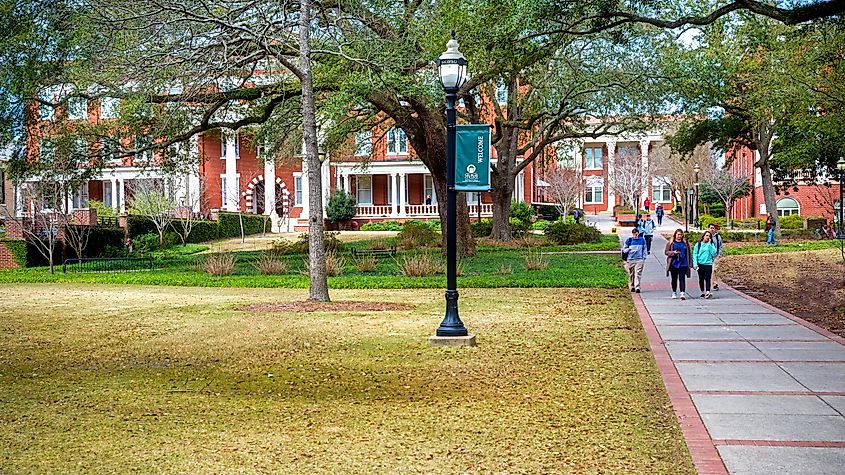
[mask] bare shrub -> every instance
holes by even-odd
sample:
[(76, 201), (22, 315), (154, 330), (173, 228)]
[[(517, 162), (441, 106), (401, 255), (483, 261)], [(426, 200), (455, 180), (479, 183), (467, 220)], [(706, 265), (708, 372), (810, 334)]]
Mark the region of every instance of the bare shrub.
[(271, 254), (268, 253), (261, 256), (254, 265), (259, 272), (264, 275), (279, 275), (288, 273), (289, 269), (287, 262)]
[(397, 260), (397, 263), (403, 276), (411, 277), (424, 276), (430, 276), (442, 271), (443, 266), (439, 259), (432, 254), (422, 253), (424, 254), (405, 255), (401, 260)]
[(513, 269), (511, 265), (509, 264), (501, 264), (494, 272), (494, 274), (499, 275), (509, 275), (513, 273)]
[(530, 271), (535, 270), (544, 270), (548, 268), (549, 264), (549, 258), (545, 255), (538, 251), (531, 251), (526, 254), (524, 258), (526, 269)]
[(372, 241), (369, 246), (369, 249), (374, 250), (386, 250), (391, 248), (387, 240), (383, 239), (376, 239)]
[(209, 274), (215, 276), (222, 276), (231, 275), (234, 271), (236, 260), (235, 256), (231, 254), (219, 253), (221, 254), (215, 254), (209, 255), (204, 264), (204, 270)]
[(376, 270), (377, 262), (374, 256), (364, 256), (357, 259), (355, 264), (357, 271), (362, 272), (370, 272)]

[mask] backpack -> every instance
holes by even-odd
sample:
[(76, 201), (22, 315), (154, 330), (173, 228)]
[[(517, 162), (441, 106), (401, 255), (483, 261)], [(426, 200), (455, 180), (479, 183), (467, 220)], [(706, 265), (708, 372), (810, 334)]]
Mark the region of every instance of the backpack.
[[(621, 256), (623, 261), (627, 261), (629, 252), (625, 251), (621, 251)], [(625, 242), (625, 248), (629, 247), (632, 238), (627, 238)]]

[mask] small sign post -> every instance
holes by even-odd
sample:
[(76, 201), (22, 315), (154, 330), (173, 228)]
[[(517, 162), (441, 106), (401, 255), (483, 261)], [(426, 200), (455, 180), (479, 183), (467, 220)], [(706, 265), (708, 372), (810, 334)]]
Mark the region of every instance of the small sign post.
[(456, 153), (455, 176), (455, 190), (466, 192), (485, 192), (490, 190), (491, 175), (490, 158), (490, 124), (463, 124), (456, 126)]

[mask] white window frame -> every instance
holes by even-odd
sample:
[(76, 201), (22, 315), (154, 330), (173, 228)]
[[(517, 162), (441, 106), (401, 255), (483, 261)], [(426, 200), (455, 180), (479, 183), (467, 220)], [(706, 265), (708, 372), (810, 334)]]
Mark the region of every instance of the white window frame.
[(372, 153), (372, 131), (358, 131), (355, 136), (355, 156), (370, 156)]
[[(796, 199), (789, 197), (780, 198), (776, 203), (777, 216), (781, 217), (793, 215), (800, 215), (800, 203)], [(792, 200), (796, 205), (796, 207), (785, 208), (781, 208), (780, 203), (787, 200)], [(786, 211), (790, 211), (787, 214)]]
[(105, 96), (100, 99), (100, 119), (116, 119), (119, 114), (119, 105), (120, 101), (116, 98)]
[[(220, 151), (220, 158), (224, 160), (226, 159), (226, 151), (228, 138), (231, 134), (221, 130), (220, 139), (221, 148)], [(234, 134), (235, 148), (235, 158), (237, 161), (240, 157), (240, 145), (239, 134), (236, 132), (230, 132)]]
[[(356, 200), (359, 205), (373, 205), (373, 190), (372, 175), (356, 175)], [(366, 190), (369, 194), (369, 200), (363, 200), (361, 196), (362, 190)], [(363, 182), (367, 184), (367, 187), (362, 187)]]
[(575, 169), (575, 158), (571, 151), (562, 146), (555, 147), (557, 161), (559, 165), (565, 168), (570, 169)]
[(393, 127), (387, 131), (387, 155), (404, 155), (408, 153), (408, 141), (404, 130), (398, 127)]
[(73, 209), (79, 209), (88, 208), (89, 198), (88, 182), (86, 182), (74, 191), (72, 199), (73, 203)]
[(425, 200), (428, 195), (431, 195), (432, 199), (431, 205), (437, 205), (437, 196), (434, 190), (433, 185), (433, 178), (429, 173), (424, 176), (424, 183), (423, 204), (425, 204)]
[[(652, 201), (660, 203), (671, 203), (671, 186), (662, 182), (658, 183), (653, 183), (652, 186), (653, 191), (652, 196)], [(663, 199), (664, 195), (667, 199)]]
[(508, 90), (507, 86), (502, 80), (496, 82), (496, 100), (499, 105), (506, 105), (508, 101)]
[[(589, 184), (585, 187), (585, 191), (584, 204), (603, 204), (604, 185), (600, 183), (596, 184)], [(598, 197), (598, 201), (595, 201), (596, 196)]]
[(294, 207), (303, 207), (303, 198), (302, 187), (303, 181), (301, 173), (294, 173)]
[[(588, 146), (584, 148), (584, 170), (603, 170), (603, 162), (604, 156), (603, 151), (603, 147), (599, 146)], [(595, 151), (598, 151), (599, 154), (598, 159), (598, 166), (596, 166), (596, 160)]]
[(67, 117), (71, 120), (87, 120), (87, 105), (88, 107), (87, 99), (82, 97), (70, 97), (67, 102)]

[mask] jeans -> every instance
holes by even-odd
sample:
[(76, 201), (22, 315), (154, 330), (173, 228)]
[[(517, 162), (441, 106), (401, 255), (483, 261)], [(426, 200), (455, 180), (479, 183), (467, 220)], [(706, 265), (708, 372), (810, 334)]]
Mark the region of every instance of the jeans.
[(650, 254), (651, 250), (651, 246), (653, 237), (652, 235), (644, 235), (644, 237), (646, 244), (646, 249), (648, 254)]
[(628, 284), (630, 289), (640, 289), (641, 277), (645, 261), (643, 260), (636, 260), (634, 261), (627, 261), (625, 264), (626, 271), (628, 272)]
[(657, 220), (658, 218), (658, 225), (662, 225), (662, 221), (663, 217), (662, 215), (658, 215)]
[(687, 268), (678, 268), (670, 267), (669, 270), (671, 277), (671, 285), (673, 293), (677, 291), (680, 286), (680, 292), (685, 292), (686, 288), (685, 280)]
[(765, 243), (770, 244), (775, 244), (774, 233), (774, 228), (773, 228), (768, 231), (767, 242)]
[(698, 268), (699, 284), (700, 292), (711, 291), (712, 265), (708, 264), (699, 264)]

